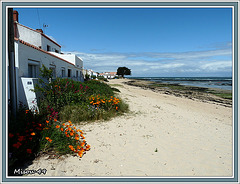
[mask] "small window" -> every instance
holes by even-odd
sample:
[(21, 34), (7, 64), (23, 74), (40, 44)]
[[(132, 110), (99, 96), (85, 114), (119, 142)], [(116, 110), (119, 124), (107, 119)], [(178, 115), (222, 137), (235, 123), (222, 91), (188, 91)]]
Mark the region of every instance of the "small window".
[(65, 68), (62, 68), (61, 73), (62, 73), (62, 77), (65, 77)]
[(76, 71), (76, 78), (78, 78), (78, 71)]
[(47, 51), (51, 51), (51, 48), (48, 44), (47, 47)]
[(53, 78), (56, 78), (56, 67), (50, 67), (51, 71), (52, 69), (52, 74)]
[(56, 48), (55, 51), (56, 53), (60, 53), (59, 52)]
[(38, 76), (38, 65), (36, 65), (28, 64), (28, 77), (31, 78), (37, 78)]
[(71, 69), (68, 69), (68, 77), (71, 77)]

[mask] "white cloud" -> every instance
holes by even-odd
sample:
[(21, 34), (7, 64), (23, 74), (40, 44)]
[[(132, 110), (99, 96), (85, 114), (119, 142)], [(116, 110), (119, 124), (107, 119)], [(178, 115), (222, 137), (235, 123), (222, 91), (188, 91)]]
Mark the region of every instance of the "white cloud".
[(131, 69), (133, 76), (150, 76), (157, 75), (155, 76), (168, 75), (188, 75), (200, 74), (202, 73), (211, 75), (212, 73), (216, 74), (217, 73), (221, 76), (222, 73), (226, 72), (231, 73), (232, 68), (232, 64), (231, 57), (232, 53), (231, 48), (227, 48), (223, 49), (199, 51), (165, 53), (157, 52), (131, 53), (94, 53), (72, 52), (70, 53), (75, 54), (83, 59), (84, 64), (84, 68), (92, 69), (99, 72), (112, 71), (116, 71), (119, 66), (125, 66)]

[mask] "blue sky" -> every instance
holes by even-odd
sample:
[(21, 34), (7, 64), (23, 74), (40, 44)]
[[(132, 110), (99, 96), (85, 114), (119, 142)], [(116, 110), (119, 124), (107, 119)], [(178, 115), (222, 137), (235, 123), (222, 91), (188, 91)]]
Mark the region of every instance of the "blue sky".
[(125, 66), (131, 69), (133, 77), (197, 77), (212, 76), (227, 77), (232, 75), (232, 10), (229, 8), (90, 8), (50, 8), (52, 9), (44, 8), (21, 8), (16, 9), (19, 13), (19, 23), (35, 29), (42, 28), (43, 23), (48, 25), (44, 32), (62, 46), (62, 53), (74, 53), (83, 59), (84, 63), (84, 68), (91, 69), (98, 72), (112, 71), (116, 71), (118, 67)]

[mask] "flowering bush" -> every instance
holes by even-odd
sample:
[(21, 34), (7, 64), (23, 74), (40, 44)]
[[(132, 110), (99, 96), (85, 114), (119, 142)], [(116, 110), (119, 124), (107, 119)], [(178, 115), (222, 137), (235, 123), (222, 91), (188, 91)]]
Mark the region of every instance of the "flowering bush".
[[(92, 80), (84, 83), (67, 79), (60, 79), (58, 78), (50, 83), (39, 80), (42, 85), (37, 85), (35, 89), (42, 97), (39, 106), (39, 111), (34, 112), (26, 109), (27, 108), (20, 108), (16, 119), (11, 119), (9, 126), (9, 137), (8, 142), (9, 158), (9, 162), (10, 171), (16, 164), (23, 163), (27, 160), (32, 159), (42, 153), (48, 153), (52, 151), (57, 155), (66, 154), (76, 154), (81, 158), (90, 148), (85, 139), (83, 131), (75, 127), (71, 121), (78, 123), (82, 121), (85, 121), (110, 118), (128, 110), (128, 104), (123, 103), (121, 99), (115, 97), (112, 88), (106, 84), (102, 82)], [(46, 69), (45, 66), (42, 76), (47, 76), (47, 80), (52, 73)]]
[(13, 170), (27, 161), (27, 160), (31, 160), (42, 153), (48, 153), (54, 151), (54, 155), (70, 154), (76, 154), (81, 158), (90, 148), (85, 139), (84, 134), (82, 130), (76, 128), (71, 121), (63, 123), (57, 120), (58, 116), (58, 112), (54, 111), (54, 109), (49, 107), (48, 109), (49, 113), (47, 116), (28, 110), (22, 109), (19, 110), (17, 115), (19, 120), (13, 121), (9, 124), (8, 143), (8, 152), (9, 174), (13, 175)]
[(50, 106), (56, 110), (58, 111), (63, 107), (66, 105), (74, 103), (74, 104), (79, 103), (86, 101), (86, 93), (89, 88), (88, 86), (80, 82), (75, 81), (68, 79), (63, 79), (57, 78), (57, 79), (48, 84), (46, 84), (43, 86), (36, 85), (38, 86), (35, 89), (36, 92), (41, 92), (42, 100), (41, 98), (41, 103), (42, 107), (40, 108), (46, 108), (46, 106)]
[[(87, 144), (82, 130), (76, 128), (71, 121), (65, 122), (67, 123), (62, 123), (56, 119), (52, 119), (50, 120), (46, 120), (47, 126), (43, 129), (41, 138), (42, 136), (40, 147), (42, 151), (42, 152), (46, 152), (50, 150), (54, 150), (57, 154), (62, 154), (71, 153), (76, 154), (81, 158), (86, 151), (90, 150), (90, 145)], [(70, 148), (68, 149), (65, 148)]]
[(41, 136), (41, 132), (45, 126), (45, 123), (42, 123), (42, 116), (36, 112), (31, 111), (23, 109), (20, 108), (17, 114), (18, 119), (12, 120), (10, 121), (9, 126), (8, 139), (9, 167), (14, 166), (12, 165), (20, 164), (24, 161), (28, 159), (28, 160), (34, 158), (37, 154), (39, 150), (39, 140)]
[(89, 102), (92, 106), (94, 108), (98, 110), (98, 109), (102, 109), (107, 110), (116, 109), (117, 112), (119, 108), (118, 105), (120, 102), (121, 101), (117, 98), (112, 96), (109, 98), (104, 98), (97, 95), (95, 96), (88, 97), (90, 102)]

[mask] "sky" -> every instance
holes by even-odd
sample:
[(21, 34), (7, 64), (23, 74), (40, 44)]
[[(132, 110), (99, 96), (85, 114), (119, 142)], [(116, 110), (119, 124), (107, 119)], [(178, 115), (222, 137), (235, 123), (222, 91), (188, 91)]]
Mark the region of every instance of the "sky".
[[(45, 34), (62, 46), (62, 52), (75, 54), (83, 59), (83, 64), (85, 69), (91, 69), (97, 72), (116, 72), (118, 67), (126, 66), (132, 71), (132, 77), (232, 77), (232, 8), (20, 8), (16, 9), (19, 13), (19, 23), (34, 29), (42, 28)], [(48, 25), (45, 29), (43, 24)]]

